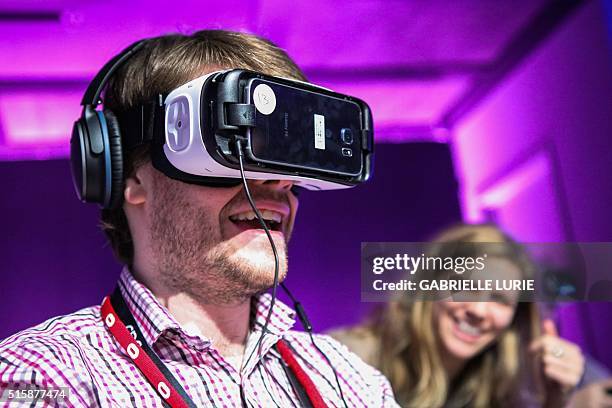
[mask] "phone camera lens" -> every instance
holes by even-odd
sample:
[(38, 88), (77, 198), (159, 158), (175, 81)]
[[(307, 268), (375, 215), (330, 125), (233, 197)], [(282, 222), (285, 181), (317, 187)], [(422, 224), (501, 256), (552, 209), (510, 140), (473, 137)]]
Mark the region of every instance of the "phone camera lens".
[(345, 144), (349, 145), (353, 143), (354, 139), (353, 140), (353, 135), (351, 129), (347, 128), (342, 128), (341, 131), (341, 139)]

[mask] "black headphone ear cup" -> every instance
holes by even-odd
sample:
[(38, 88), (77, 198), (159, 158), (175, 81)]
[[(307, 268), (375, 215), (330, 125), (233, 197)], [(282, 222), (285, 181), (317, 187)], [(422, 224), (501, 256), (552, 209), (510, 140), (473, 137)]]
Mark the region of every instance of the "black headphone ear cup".
[(70, 143), (70, 157), (72, 178), (74, 187), (78, 197), (80, 200), (84, 201), (86, 196), (86, 170), (83, 127), (81, 118), (74, 123)]
[(74, 185), (80, 199), (85, 202), (102, 203), (105, 201), (105, 165), (106, 161), (105, 157), (104, 124), (100, 122), (97, 112), (89, 107), (85, 107), (83, 114), (74, 124), (71, 140), (71, 165)]
[(109, 110), (104, 110), (104, 115), (106, 120), (108, 132), (110, 152), (111, 184), (111, 189), (109, 202), (104, 207), (111, 209), (119, 207), (122, 203), (124, 186), (123, 169), (123, 156), (121, 140), (121, 133), (119, 123), (113, 112)]

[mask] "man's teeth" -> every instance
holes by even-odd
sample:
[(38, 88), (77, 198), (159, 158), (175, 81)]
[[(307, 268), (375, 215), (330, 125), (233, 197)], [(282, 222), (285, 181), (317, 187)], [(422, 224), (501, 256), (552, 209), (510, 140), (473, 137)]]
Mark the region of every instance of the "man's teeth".
[[(282, 214), (274, 211), (268, 210), (259, 210), (263, 219), (270, 222), (278, 223), (282, 223)], [(231, 221), (248, 221), (257, 219), (256, 214), (252, 211), (248, 211), (240, 213), (230, 216)]]
[(460, 321), (458, 325), (459, 330), (469, 335), (474, 336), (479, 336), (482, 332), (477, 328), (464, 321)]

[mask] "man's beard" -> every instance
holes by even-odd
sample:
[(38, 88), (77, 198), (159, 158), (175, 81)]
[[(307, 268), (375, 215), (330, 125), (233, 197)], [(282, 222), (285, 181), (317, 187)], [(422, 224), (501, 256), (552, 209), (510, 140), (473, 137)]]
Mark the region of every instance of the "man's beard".
[[(239, 249), (223, 241), (220, 224), (222, 220), (211, 215), (204, 206), (199, 206), (187, 199), (188, 195), (182, 191), (185, 184), (170, 182), (162, 176), (156, 176), (151, 215), (151, 249), (158, 269), (159, 277), (166, 288), (179, 292), (187, 293), (200, 303), (207, 304), (237, 304), (245, 301), (255, 294), (271, 287), (274, 281), (274, 259), (271, 247), (266, 248), (266, 256), (261, 256), (259, 264), (252, 259), (246, 259), (238, 255)], [(286, 242), (275, 241), (279, 257), (279, 282), (284, 279), (287, 269)]]

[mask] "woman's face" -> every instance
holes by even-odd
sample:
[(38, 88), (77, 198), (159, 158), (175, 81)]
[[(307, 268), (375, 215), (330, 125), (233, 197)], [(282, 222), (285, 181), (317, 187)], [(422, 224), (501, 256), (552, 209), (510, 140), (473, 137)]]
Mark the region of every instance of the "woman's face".
[[(517, 293), (499, 292), (488, 293), (488, 298), (483, 301), (472, 302), (440, 301), (434, 302), (433, 309), (433, 323), (442, 351), (459, 360), (469, 360), (497, 339), (504, 330), (511, 324), (516, 307)], [(498, 258), (487, 260), (487, 274), (489, 278), (520, 279), (521, 274), (518, 268), (508, 260)]]

